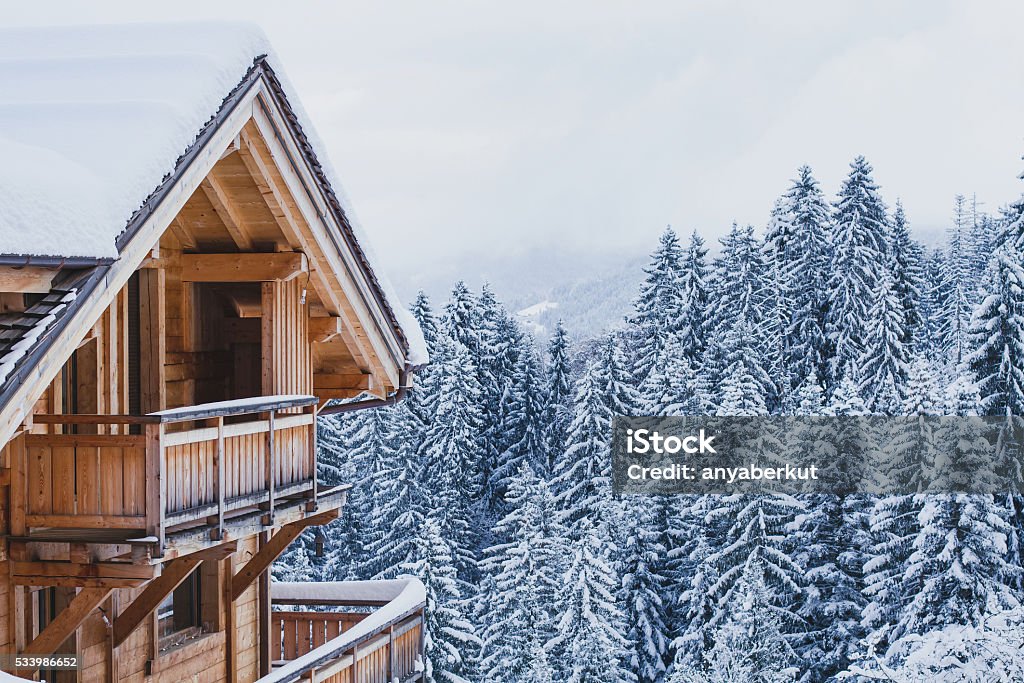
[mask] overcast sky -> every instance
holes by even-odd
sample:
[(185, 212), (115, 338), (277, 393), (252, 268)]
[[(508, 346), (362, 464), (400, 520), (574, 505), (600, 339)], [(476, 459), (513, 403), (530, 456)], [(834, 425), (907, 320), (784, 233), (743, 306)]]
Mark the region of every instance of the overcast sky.
[(665, 224), (717, 237), (733, 219), (763, 226), (775, 196), (782, 192), (800, 164), (810, 163), (831, 198), (853, 155), (866, 154), (889, 203), (900, 197), (918, 228), (939, 229), (950, 214), (954, 194), (975, 192), (991, 209), (1021, 195), (1024, 143), (1024, 2), (721, 2), (592, 2), (291, 2), (246, 1), (159, 2), (5, 2), (0, 23), (13, 25), (216, 19), (251, 19), (267, 31), (329, 150), (364, 225), (391, 267), (404, 267), (417, 258), (448, 260), (456, 254), (545, 246), (650, 248)]

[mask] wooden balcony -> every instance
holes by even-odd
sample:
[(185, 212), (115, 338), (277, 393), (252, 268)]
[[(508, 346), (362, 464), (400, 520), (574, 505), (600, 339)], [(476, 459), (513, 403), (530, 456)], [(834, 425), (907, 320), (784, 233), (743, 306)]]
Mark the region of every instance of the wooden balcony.
[(179, 553), (294, 520), (295, 512), (312, 512), (320, 502), (339, 505), (344, 491), (318, 489), (316, 478), (316, 397), (291, 395), (254, 398), (193, 406), (140, 416), (118, 415), (35, 415), (35, 424), (46, 425), (50, 432), (25, 435), (24, 469), (16, 466), (12, 474), (12, 532), (23, 539), (120, 543), (132, 544), (133, 553), (162, 558), (165, 552)]
[(274, 664), (273, 670), (256, 683), (289, 683), (295, 681), (314, 681), (328, 683), (409, 683), (422, 680), (424, 639), (423, 620), (426, 597), (422, 583), (414, 578), (389, 581), (368, 581), (317, 583), (271, 583), (273, 613), (271, 617), (270, 658)]

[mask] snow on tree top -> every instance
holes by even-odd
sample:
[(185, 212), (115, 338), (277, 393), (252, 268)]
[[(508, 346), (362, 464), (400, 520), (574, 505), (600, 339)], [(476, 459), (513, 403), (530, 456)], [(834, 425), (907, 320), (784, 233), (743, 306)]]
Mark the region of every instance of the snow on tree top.
[(266, 55), (351, 225), (383, 293), (410, 343), (409, 361), (416, 366), (428, 360), (421, 333), (379, 268), (322, 145), (285, 76), (264, 34), (257, 26), (241, 23), (207, 22), (199, 23), (140, 24), (0, 29), (0, 194), (0, 254), (71, 257), (117, 258), (116, 241), (133, 215), (175, 167), (176, 163), (260, 56)]

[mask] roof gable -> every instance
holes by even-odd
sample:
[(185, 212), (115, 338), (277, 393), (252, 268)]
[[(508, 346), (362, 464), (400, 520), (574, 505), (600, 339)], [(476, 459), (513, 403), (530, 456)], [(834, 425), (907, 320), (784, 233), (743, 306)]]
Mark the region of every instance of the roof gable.
[[(206, 29), (193, 31), (173, 26), (168, 34), (193, 36), (178, 48), (199, 53), (212, 74), (197, 78), (198, 89), (185, 95), (178, 85), (166, 92), (178, 94), (156, 104), (146, 99), (152, 85), (132, 90), (120, 115), (162, 112), (145, 120), (153, 129), (134, 121), (122, 140), (107, 123), (90, 128), (91, 117), (82, 123), (68, 117), (64, 123), (91, 140), (78, 144), (69, 135), (49, 140), (40, 132), (47, 126), (32, 127), (25, 110), (37, 109), (54, 123), (68, 108), (68, 102), (28, 102), (29, 85), (21, 84), (22, 98), (0, 95), (0, 148), (22, 146), (22, 154), (0, 164), (0, 184), (27, 155), (38, 174), (29, 173), (7, 190), (13, 202), (0, 214), (0, 262), (11, 262), (10, 254), (101, 258), (98, 266), (80, 274), (78, 295), (48, 319), (45, 327), (10, 326), (9, 342), (0, 354), (7, 378), (0, 377), (0, 409), (20, 397), (22, 379), (39, 372), (36, 368), (57, 336), (82, 310), (83, 326), (102, 304), (99, 289), (116, 288), (135, 269), (188, 197), (212, 168), (230, 139), (269, 101), (276, 121), (290, 160), (301, 165), (325, 208), (315, 210), (342, 260), (334, 263), (365, 282), (371, 298), (364, 303), (385, 316), (377, 322), (397, 338), (400, 347), (397, 361), (416, 366), (427, 361), (419, 327), (379, 271), (374, 269), (366, 240), (336, 189), (337, 183), (311, 127), (280, 74), (272, 68), (263, 35), (248, 27), (205, 25)], [(66, 84), (87, 111), (118, 111), (117, 89), (106, 83), (97, 92), (77, 84)], [(139, 59), (159, 65), (172, 58), (160, 46), (170, 45), (162, 27), (126, 26), (116, 30), (154, 32), (163, 36), (151, 44), (135, 39), (118, 50), (142, 50)], [(63, 77), (58, 63), (90, 50), (74, 31), (65, 37), (71, 45), (53, 49), (53, 63), (31, 68), (36, 74), (51, 73), (60, 82)], [(139, 150), (110, 154), (103, 160), (89, 161), (105, 149), (104, 142), (128, 147), (145, 130), (145, 138), (164, 137), (156, 143), (138, 142), (156, 161), (147, 161)], [(224, 38), (224, 34), (237, 40), (233, 47), (210, 57), (192, 40), (198, 35), (207, 39)], [(0, 58), (11, 56), (10, 44), (54, 44), (36, 34), (14, 35), (9, 44), (0, 31)], [(46, 49), (26, 49), (26, 64), (46, 63)], [(82, 189), (117, 185), (117, 190), (83, 198)], [(101, 27), (98, 40), (107, 45), (118, 45), (116, 36)], [(51, 178), (41, 171), (49, 160), (64, 169)], [(91, 54), (81, 57), (94, 66), (107, 62)], [(22, 128), (2, 129), (5, 115)], [(113, 69), (121, 82), (132, 69)], [(37, 211), (36, 202), (55, 204), (47, 211)], [(125, 178), (134, 169), (143, 180)], [(98, 101), (102, 93), (115, 101)], [(177, 106), (181, 117), (170, 116)], [(17, 359), (10, 351), (17, 344)]]

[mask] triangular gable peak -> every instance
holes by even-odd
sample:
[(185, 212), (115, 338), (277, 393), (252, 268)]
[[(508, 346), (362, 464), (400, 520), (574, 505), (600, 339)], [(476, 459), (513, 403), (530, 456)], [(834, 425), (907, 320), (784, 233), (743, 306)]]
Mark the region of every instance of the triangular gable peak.
[[(191, 336), (209, 333), (207, 322), (199, 318), (220, 305), (231, 309), (214, 334), (237, 335), (240, 344), (255, 343), (274, 334), (275, 316), (296, 316), (295, 306), (304, 307), (302, 327), (313, 350), (308, 353), (281, 351), (284, 355), (253, 361), (252, 368), (262, 375), (262, 390), (254, 384), (246, 394), (270, 393), (286, 388), (326, 400), (368, 394), (386, 398), (405, 383), (408, 368), (426, 361), (419, 330), (372, 267), (276, 73), (261, 55), (169, 173), (117, 238), (117, 259), (97, 259), (86, 269), (89, 259), (25, 257), (18, 292), (50, 292), (23, 311), (31, 322), (7, 329), (8, 347), (0, 346), (0, 364), (5, 364), (0, 392), (0, 445), (29, 421), (33, 406), (75, 350), (104, 324), (104, 313), (119, 303), (136, 273), (159, 273), (150, 282), (166, 294), (151, 324), (163, 326), (160, 343), (173, 345)], [(156, 374), (161, 398), (149, 408), (199, 403), (203, 397), (196, 387), (174, 388), (174, 358), (182, 349), (159, 349), (166, 362)], [(312, 386), (290, 385), (284, 376), (311, 372)], [(16, 305), (5, 315), (21, 315)], [(20, 257), (10, 256), (6, 263), (15, 265)], [(10, 279), (14, 269), (0, 265)], [(278, 304), (267, 303), (277, 290)]]

